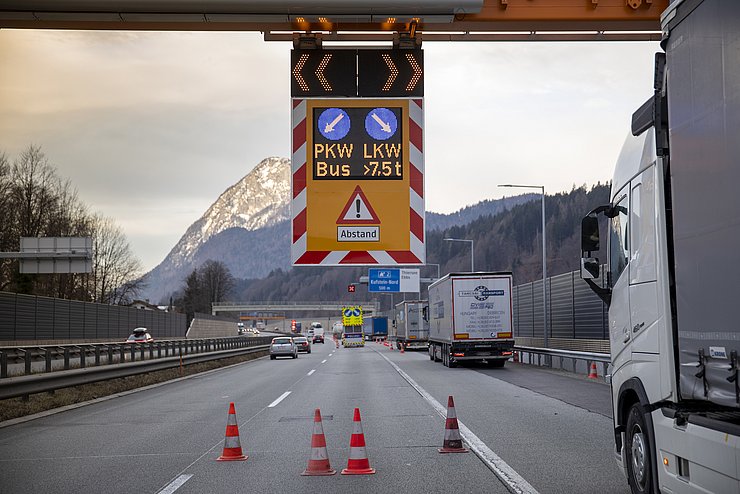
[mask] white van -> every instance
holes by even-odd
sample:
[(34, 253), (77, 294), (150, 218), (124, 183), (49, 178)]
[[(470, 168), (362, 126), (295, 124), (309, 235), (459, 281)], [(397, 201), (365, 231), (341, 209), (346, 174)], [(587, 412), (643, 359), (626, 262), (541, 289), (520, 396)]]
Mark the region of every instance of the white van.
[(311, 322), (311, 328), (309, 332), (312, 336), (312, 343), (319, 343), (317, 342), (324, 343), (324, 329), (321, 323), (317, 322)]

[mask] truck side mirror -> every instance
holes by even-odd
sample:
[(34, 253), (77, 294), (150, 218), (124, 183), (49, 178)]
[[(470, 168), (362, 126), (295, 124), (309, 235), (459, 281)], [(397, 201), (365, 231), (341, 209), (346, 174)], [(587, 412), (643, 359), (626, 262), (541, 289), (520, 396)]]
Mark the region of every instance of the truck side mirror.
[(581, 251), (584, 253), (589, 252), (598, 251), (600, 246), (599, 235), (599, 227), (597, 215), (592, 213), (582, 219), (581, 230)]
[(598, 279), (600, 275), (600, 266), (598, 258), (581, 258), (581, 268), (580, 273), (581, 279), (588, 280), (594, 279)]

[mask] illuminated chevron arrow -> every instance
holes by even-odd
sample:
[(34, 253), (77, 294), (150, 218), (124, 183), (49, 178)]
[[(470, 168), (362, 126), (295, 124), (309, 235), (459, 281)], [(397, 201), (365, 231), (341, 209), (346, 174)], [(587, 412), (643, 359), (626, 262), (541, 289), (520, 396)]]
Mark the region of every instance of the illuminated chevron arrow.
[(399, 72), (392, 59), (390, 55), (384, 54), (381, 56), (386, 63), (388, 67), (389, 71), (389, 75), (387, 80), (383, 87), (383, 91), (388, 91), (391, 87), (397, 76)]
[(422, 69), (421, 65), (417, 62), (416, 58), (411, 53), (407, 53), (406, 57), (414, 72), (406, 88), (407, 91), (413, 91), (415, 87), (420, 79), (422, 74)]
[(332, 87), (327, 80), (324, 75), (324, 71), (327, 66), (332, 58), (332, 54), (325, 54), (322, 59), (320, 63), (316, 72), (317, 77), (323, 88), (327, 91), (331, 91)]
[(302, 91), (308, 91), (309, 87), (301, 73), (302, 69), (310, 56), (307, 54), (302, 54), (300, 57), (293, 70), (293, 74), (299, 86)]

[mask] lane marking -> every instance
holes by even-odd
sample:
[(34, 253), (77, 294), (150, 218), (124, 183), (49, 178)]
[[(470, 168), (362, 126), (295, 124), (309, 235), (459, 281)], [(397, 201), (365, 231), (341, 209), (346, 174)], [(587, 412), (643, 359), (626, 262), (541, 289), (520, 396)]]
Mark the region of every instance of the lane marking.
[[(505, 462), (457, 418), (460, 434), (469, 447), (504, 484), (511, 493), (518, 494), (539, 494), (538, 491)], [(397, 365), (380, 352), (373, 350), (382, 357), (429, 403), (442, 418), (446, 420), (447, 412), (446, 407), (442, 406), (436, 399), (417, 383)]]
[(309, 376), (311, 376), (316, 370), (314, 369), (312, 370), (306, 374)]
[(269, 403), (268, 408), (271, 408), (276, 406), (288, 396), (291, 394), (291, 391), (287, 391), (284, 393), (274, 401), (270, 404)]
[(193, 476), (192, 474), (183, 474), (178, 477), (172, 482), (159, 492), (158, 494), (171, 494), (173, 493)]
[(323, 364), (327, 362), (327, 360), (325, 359), (320, 363)]

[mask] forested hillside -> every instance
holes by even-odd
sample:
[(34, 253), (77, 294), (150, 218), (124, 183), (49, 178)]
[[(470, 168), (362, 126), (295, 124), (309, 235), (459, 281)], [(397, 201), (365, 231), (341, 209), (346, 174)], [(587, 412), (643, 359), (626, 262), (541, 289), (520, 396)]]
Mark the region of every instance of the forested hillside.
[[(473, 240), (475, 248), (475, 271), (513, 271), (515, 284), (525, 283), (540, 278), (542, 271), (541, 200), (535, 195), (534, 200), (494, 215), (484, 215), (463, 226), (454, 226), (446, 229), (427, 231), (427, 262), (439, 264), (441, 274), (470, 270), (470, 246), (465, 243), (443, 241), (447, 237)], [(358, 281), (360, 276), (367, 274), (367, 268), (331, 267), (301, 267), (288, 270), (275, 270), (262, 280), (239, 280), (231, 298), (241, 301), (367, 300), (369, 296), (364, 286), (358, 286), (355, 294), (346, 293), (348, 284)], [(598, 184), (589, 189), (585, 187), (575, 188), (570, 192), (546, 197), (547, 239), (547, 269), (550, 276), (578, 269), (580, 261), (580, 221), (590, 209), (608, 202), (609, 186)], [(436, 266), (422, 267), (421, 277), (436, 277)], [(603, 242), (598, 258), (605, 260), (605, 246)]]

